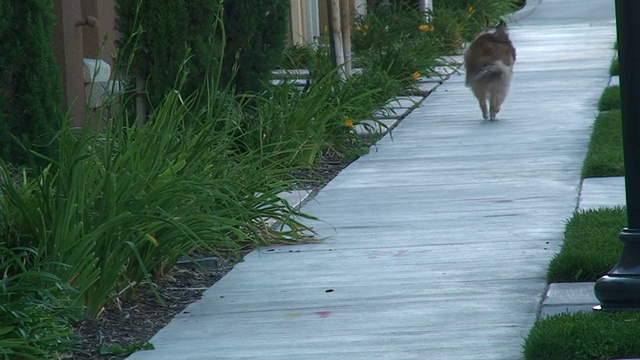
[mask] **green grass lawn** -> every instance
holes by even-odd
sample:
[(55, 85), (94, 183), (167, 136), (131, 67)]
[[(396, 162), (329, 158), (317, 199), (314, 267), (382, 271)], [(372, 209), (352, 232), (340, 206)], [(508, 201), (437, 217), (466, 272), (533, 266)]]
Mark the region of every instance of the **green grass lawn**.
[(588, 313), (562, 314), (542, 319), (536, 322), (524, 344), (524, 354), (526, 360), (590, 360), (615, 359), (637, 357), (640, 353), (640, 312), (621, 312), (617, 313), (599, 312), (586, 312)]
[(595, 121), (592, 133), (588, 152), (583, 164), (582, 173), (582, 178), (599, 177), (624, 176), (624, 164), (622, 140), (622, 122), (620, 110), (610, 110), (612, 111), (601, 112)]
[(549, 283), (558, 282), (568, 282), (595, 281), (610, 270), (618, 260), (623, 244), (617, 239), (622, 228), (626, 226), (626, 211), (620, 207), (615, 209), (601, 209), (578, 212), (567, 222), (564, 242), (561, 250), (550, 262), (547, 278)]
[(620, 88), (617, 84), (606, 88), (602, 94), (599, 100), (598, 105), (598, 111), (607, 111), (621, 108), (620, 92)]
[(612, 76), (618, 76), (619, 74), (619, 62), (617, 58), (615, 58), (612, 62), (609, 70), (609, 74)]

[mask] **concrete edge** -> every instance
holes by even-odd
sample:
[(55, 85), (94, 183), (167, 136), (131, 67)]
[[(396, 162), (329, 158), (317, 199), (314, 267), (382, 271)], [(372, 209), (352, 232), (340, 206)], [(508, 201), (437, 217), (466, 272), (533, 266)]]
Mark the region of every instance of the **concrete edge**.
[[(565, 299), (565, 301), (550, 301), (551, 293), (559, 287), (563, 287), (567, 290), (577, 292), (582, 291), (584, 295), (585, 287), (590, 288), (594, 286), (595, 282), (587, 282), (583, 283), (548, 283), (539, 308), (537, 316), (538, 319), (560, 313), (571, 313), (585, 311), (589, 311), (594, 306), (599, 304), (598, 300), (595, 298), (595, 294), (589, 294), (592, 296), (585, 296), (580, 299), (569, 297), (563, 294), (560, 297)], [(581, 179), (579, 186), (578, 199), (575, 210), (576, 211), (581, 209), (583, 202), (584, 188), (586, 179)], [(609, 81), (608, 86), (617, 85), (619, 80), (619, 76), (611, 76)]]
[(574, 283), (555, 283), (549, 284), (545, 293), (541, 307), (538, 315), (538, 319), (562, 313), (588, 312), (593, 311), (594, 306), (599, 305), (599, 301), (595, 296), (594, 290), (595, 282), (578, 282)]

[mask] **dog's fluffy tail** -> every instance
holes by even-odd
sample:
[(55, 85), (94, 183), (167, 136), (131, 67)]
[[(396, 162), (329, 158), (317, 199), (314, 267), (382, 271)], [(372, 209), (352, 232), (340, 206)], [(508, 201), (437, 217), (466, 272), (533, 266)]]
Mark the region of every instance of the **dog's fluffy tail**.
[(500, 77), (504, 74), (508, 74), (511, 70), (510, 68), (501, 61), (498, 60), (490, 64), (484, 66), (475, 74), (467, 74), (465, 82), (465, 85), (470, 87), (474, 84), (481, 83), (490, 83)]

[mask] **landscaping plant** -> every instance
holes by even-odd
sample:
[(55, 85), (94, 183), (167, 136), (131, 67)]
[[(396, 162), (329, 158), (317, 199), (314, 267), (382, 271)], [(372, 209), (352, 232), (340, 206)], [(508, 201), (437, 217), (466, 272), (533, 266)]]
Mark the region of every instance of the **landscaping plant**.
[[(184, 66), (175, 90), (168, 91), (149, 115), (149, 121), (144, 128), (132, 127), (127, 108), (116, 109), (112, 119), (97, 129), (89, 127), (79, 130), (66, 126), (59, 136), (59, 147), (54, 157), (40, 156), (49, 163), (39, 175), (16, 180), (16, 173), (8, 163), (0, 164), (1, 213), (12, 215), (11, 226), (5, 236), (11, 243), (28, 244), (37, 249), (38, 259), (44, 270), (54, 274), (78, 290), (73, 299), (89, 316), (97, 316), (105, 304), (118, 297), (131, 295), (142, 283), (152, 283), (154, 277), (161, 276), (181, 258), (199, 254), (227, 256), (256, 246), (279, 242), (294, 242), (304, 238), (306, 229), (295, 217), (305, 217), (277, 195), (293, 187), (294, 181), (286, 175), (296, 169), (265, 161), (276, 156), (269, 149), (239, 148), (236, 136), (242, 106), (227, 89), (220, 87), (221, 65), (209, 68), (199, 91), (183, 96), (179, 91), (190, 75)], [(283, 224), (279, 230), (264, 223), (267, 218)]]
[(289, 20), (289, 14), (291, 5), (289, 0), (272, 0), (267, 2), (260, 0), (224, 0), (224, 25), (226, 32), (226, 46), (224, 54), (223, 84), (231, 83), (238, 93), (255, 92), (260, 92), (271, 78), (271, 71), (279, 66), (284, 59), (284, 50), (287, 43), (287, 35)]
[[(316, 57), (318, 56), (317, 51), (318, 47), (314, 44), (293, 44), (295, 45), (287, 46), (284, 50), (284, 58), (279, 67), (283, 69), (307, 69), (311, 68)], [(330, 59), (326, 59), (330, 62)]]
[[(54, 275), (40, 270), (36, 259), (37, 253), (32, 249), (24, 247), (20, 248), (8, 248), (5, 243), (0, 242), (0, 307), (0, 357), (4, 359), (59, 359), (74, 346), (69, 322), (74, 316), (74, 309), (68, 299), (72, 291), (67, 285)], [(8, 226), (3, 220), (2, 227)]]
[[(290, 4), (288, 0), (279, 0), (267, 2), (252, 0), (237, 1), (229, 0), (171, 0), (158, 2), (135, 0), (116, 0), (117, 10), (116, 28), (122, 35), (117, 43), (120, 55), (124, 60), (134, 56), (134, 71), (130, 75), (145, 79), (148, 98), (151, 107), (157, 106), (167, 91), (176, 87), (181, 67), (185, 68), (188, 75), (182, 90), (187, 96), (199, 88), (199, 82), (213, 62), (221, 61), (223, 67), (222, 80), (225, 85), (231, 85), (238, 93), (261, 91), (264, 85), (271, 77), (271, 72), (284, 60), (284, 49), (286, 44)], [(213, 57), (209, 56), (209, 43), (226, 43), (224, 52)], [(224, 33), (213, 24), (218, 21), (224, 22)]]
[(338, 71), (334, 70), (320, 79), (311, 83), (307, 89), (300, 89), (295, 83), (289, 82), (270, 87), (260, 95), (252, 98), (254, 106), (251, 111), (247, 111), (241, 130), (241, 147), (263, 153), (276, 155), (272, 162), (289, 167), (301, 166), (310, 167), (314, 164), (318, 157), (327, 152), (341, 153), (345, 144), (357, 140), (354, 128), (362, 119), (383, 107), (387, 99), (378, 95), (381, 89), (368, 87), (366, 80), (371, 74), (367, 72), (353, 76), (347, 79), (341, 79)]
[[(150, 116), (151, 123), (143, 130), (124, 126), (125, 121), (115, 119), (105, 132), (82, 131), (81, 135), (68, 130), (61, 133), (59, 155), (40, 175), (22, 187), (11, 181), (11, 173), (3, 166), (2, 194), (5, 198), (3, 211), (17, 215), (20, 241), (35, 245), (46, 269), (77, 288), (76, 303), (85, 307), (88, 314), (95, 316), (107, 302), (172, 267), (180, 257), (189, 256), (193, 251), (222, 254), (277, 241), (295, 241), (305, 228), (292, 218), (297, 212), (280, 200), (276, 194), (291, 187), (291, 181), (284, 178), (282, 168), (264, 166), (263, 157), (272, 155), (252, 152), (238, 153), (230, 133), (232, 123), (223, 117), (216, 118), (173, 92)], [(289, 232), (279, 232), (263, 224), (266, 218), (274, 218), (288, 225)], [(214, 103), (205, 108), (217, 108)]]
[(152, 108), (158, 106), (168, 91), (176, 88), (183, 75), (188, 74), (180, 89), (185, 95), (189, 95), (199, 89), (202, 81), (211, 67), (210, 63), (215, 57), (210, 56), (211, 46), (219, 42), (216, 22), (221, 10), (221, 1), (205, 0), (170, 0), (159, 2), (136, 0), (116, 0), (116, 29), (121, 35), (116, 43), (118, 50), (118, 56), (119, 72), (132, 86), (135, 82), (133, 78), (141, 78), (145, 83), (146, 100)]
[(514, 11), (518, 6), (517, 1), (509, 0), (491, 0), (487, 1), (477, 0), (435, 0), (432, 13), (430, 14), (433, 19), (433, 26), (442, 46), (442, 50), (450, 54), (460, 53), (465, 43), (471, 41), (490, 24), (495, 24), (506, 15)]
[(34, 160), (28, 151), (35, 149), (46, 154), (54, 148), (55, 133), (59, 130), (62, 124), (62, 88), (60, 70), (53, 55), (52, 46), (52, 37), (55, 18), (53, 14), (53, 3), (48, 0), (18, 1), (0, 0), (0, 60), (0, 158), (16, 163), (28, 163)]
[(383, 6), (378, 6), (363, 16), (357, 16), (352, 34), (353, 38), (352, 42), (355, 53), (354, 66), (359, 68), (370, 69), (385, 73), (391, 78), (404, 82), (405, 86), (413, 84), (415, 80), (423, 75), (437, 75), (432, 71), (436, 66), (447, 65), (440, 57), (444, 54), (440, 51), (439, 39), (434, 34), (434, 25), (425, 19), (425, 14), (421, 13), (418, 8), (401, 3)]

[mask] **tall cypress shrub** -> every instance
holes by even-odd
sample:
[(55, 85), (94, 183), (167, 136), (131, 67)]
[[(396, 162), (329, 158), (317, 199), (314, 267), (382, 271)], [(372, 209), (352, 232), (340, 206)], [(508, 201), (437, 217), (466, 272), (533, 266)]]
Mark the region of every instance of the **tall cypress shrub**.
[(153, 107), (158, 105), (170, 90), (175, 89), (184, 74), (188, 74), (185, 85), (180, 89), (185, 93), (191, 93), (198, 88), (206, 73), (209, 54), (208, 45), (216, 12), (219, 5), (217, 0), (165, 0), (161, 1), (143, 0), (116, 0), (116, 28), (121, 36), (116, 43), (119, 49), (119, 65), (125, 67), (130, 59), (133, 59), (133, 68), (128, 70), (130, 76), (142, 76), (146, 81), (146, 89), (149, 103)]
[[(272, 69), (276, 68), (283, 61), (288, 29), (289, 0), (275, 0), (267, 2), (256, 0), (169, 0), (159, 2), (148, 0), (117, 0), (116, 5), (117, 14), (116, 27), (121, 36), (117, 44), (122, 65), (132, 56), (135, 71), (147, 80), (147, 95), (152, 107), (158, 104), (167, 92), (175, 87), (181, 65), (189, 73), (181, 90), (187, 94), (200, 87), (208, 69), (216, 66), (218, 61), (223, 61), (222, 85), (230, 85), (240, 92), (260, 90), (262, 84), (270, 78)], [(219, 6), (223, 6), (223, 21), (226, 45), (224, 55), (212, 53), (219, 58), (211, 58), (211, 45), (220, 45), (221, 33), (213, 34), (213, 25)], [(189, 62), (182, 63), (189, 54)], [(237, 65), (238, 72), (234, 74)]]
[[(52, 11), (53, 3), (49, 0), (26, 0), (20, 1), (0, 0), (0, 66), (0, 157), (9, 162), (26, 162), (30, 154), (24, 151), (21, 146), (47, 154), (52, 147), (52, 140), (62, 124), (61, 102), (62, 98), (61, 74), (52, 52), (52, 35), (55, 18)], [(22, 145), (15, 142), (11, 135), (17, 137)]]
[(289, 0), (273, 0), (269, 1), (255, 0), (224, 0), (224, 24), (227, 35), (224, 63), (226, 82), (230, 81), (233, 74), (232, 69), (237, 60), (238, 71), (233, 80), (237, 92), (258, 91), (263, 83), (271, 77), (271, 71), (282, 63), (288, 34), (288, 23), (290, 7)]
[(131, 0), (120, 0), (116, 3), (117, 9), (116, 27), (121, 36), (117, 43), (121, 51), (119, 60), (121, 64), (125, 64), (129, 59), (133, 59), (133, 73), (127, 75), (140, 76), (146, 80), (146, 89), (148, 100), (152, 107), (157, 105), (175, 85), (179, 69), (186, 56), (187, 25), (189, 20), (183, 0), (165, 0), (160, 2)]

